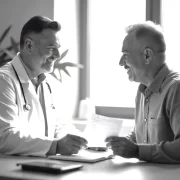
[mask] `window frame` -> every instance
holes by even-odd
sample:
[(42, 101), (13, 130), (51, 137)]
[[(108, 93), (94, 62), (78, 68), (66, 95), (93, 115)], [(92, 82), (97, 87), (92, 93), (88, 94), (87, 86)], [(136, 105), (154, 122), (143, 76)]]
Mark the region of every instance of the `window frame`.
[[(79, 11), (78, 15), (79, 25), (78, 23), (79, 29), (79, 61), (83, 66), (84, 64), (84, 68), (81, 72), (80, 70), (79, 81), (79, 95), (78, 102), (79, 102), (87, 97), (91, 98), (90, 97), (90, 69), (89, 48), (89, 30), (88, 25), (89, 27), (88, 20), (88, 2), (91, 0), (77, 0), (77, 4)], [(96, 106), (96, 113), (98, 114), (107, 116), (112, 117), (130, 119), (134, 119), (134, 108), (126, 107), (114, 107), (100, 106)], [(146, 20), (150, 20), (156, 23), (157, 24), (161, 24), (161, 0), (146, 0)]]

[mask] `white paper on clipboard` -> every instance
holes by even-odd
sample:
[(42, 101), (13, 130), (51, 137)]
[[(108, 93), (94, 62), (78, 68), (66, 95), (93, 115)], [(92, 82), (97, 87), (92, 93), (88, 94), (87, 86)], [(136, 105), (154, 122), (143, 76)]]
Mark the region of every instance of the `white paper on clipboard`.
[(84, 130), (84, 134), (86, 138), (88, 141), (88, 146), (98, 146), (102, 147), (106, 146), (105, 139), (110, 136), (118, 136), (121, 130), (122, 126), (123, 120), (119, 118), (114, 118), (100, 115), (96, 114), (93, 114), (90, 119), (88, 124), (87, 125), (86, 129)]

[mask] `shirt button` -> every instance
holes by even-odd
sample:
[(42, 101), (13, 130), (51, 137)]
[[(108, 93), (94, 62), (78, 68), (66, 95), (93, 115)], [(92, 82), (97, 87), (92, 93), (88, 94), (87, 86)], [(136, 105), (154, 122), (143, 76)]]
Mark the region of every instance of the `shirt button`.
[(145, 117), (144, 121), (146, 122), (147, 120)]
[(146, 143), (146, 140), (144, 140), (144, 143)]
[(145, 100), (147, 103), (149, 99), (147, 98)]

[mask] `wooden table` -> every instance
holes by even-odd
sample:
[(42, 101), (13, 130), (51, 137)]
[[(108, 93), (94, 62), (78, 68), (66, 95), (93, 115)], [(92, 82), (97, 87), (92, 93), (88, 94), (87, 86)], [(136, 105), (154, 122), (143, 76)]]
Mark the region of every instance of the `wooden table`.
[[(0, 155), (0, 179), (6, 180), (13, 179), (24, 179), (59, 180), (117, 180), (176, 180), (180, 180), (180, 165), (157, 164), (142, 162), (135, 159), (125, 159), (120, 157), (116, 157), (112, 159), (91, 164), (89, 163), (83, 163), (84, 167), (78, 170), (62, 174), (55, 175), (44, 173), (22, 171), (20, 167), (15, 164), (21, 162), (37, 160), (49, 162), (55, 161), (44, 158), (29, 157), (15, 156), (10, 156)], [(68, 163), (68, 161), (62, 161)]]

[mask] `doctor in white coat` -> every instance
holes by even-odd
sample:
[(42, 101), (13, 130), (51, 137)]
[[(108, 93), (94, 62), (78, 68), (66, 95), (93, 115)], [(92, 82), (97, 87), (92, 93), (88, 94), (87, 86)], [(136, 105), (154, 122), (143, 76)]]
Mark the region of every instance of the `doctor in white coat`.
[(54, 67), (54, 63), (60, 56), (59, 52), (60, 44), (58, 34), (61, 28), (58, 22), (50, 20), (49, 18), (41, 16), (35, 16), (26, 23), (22, 29), (20, 39), (20, 52), (14, 57), (12, 61), (0, 68), (0, 153), (11, 154), (41, 156), (51, 155), (56, 153), (69, 155), (78, 153), (78, 152), (82, 147), (86, 147), (87, 141), (83, 138), (79, 136), (71, 134), (67, 134), (61, 137), (60, 136), (62, 129), (59, 129), (56, 123), (57, 117), (56, 109), (53, 104), (52, 92), (50, 83), (52, 78), (50, 74)]

